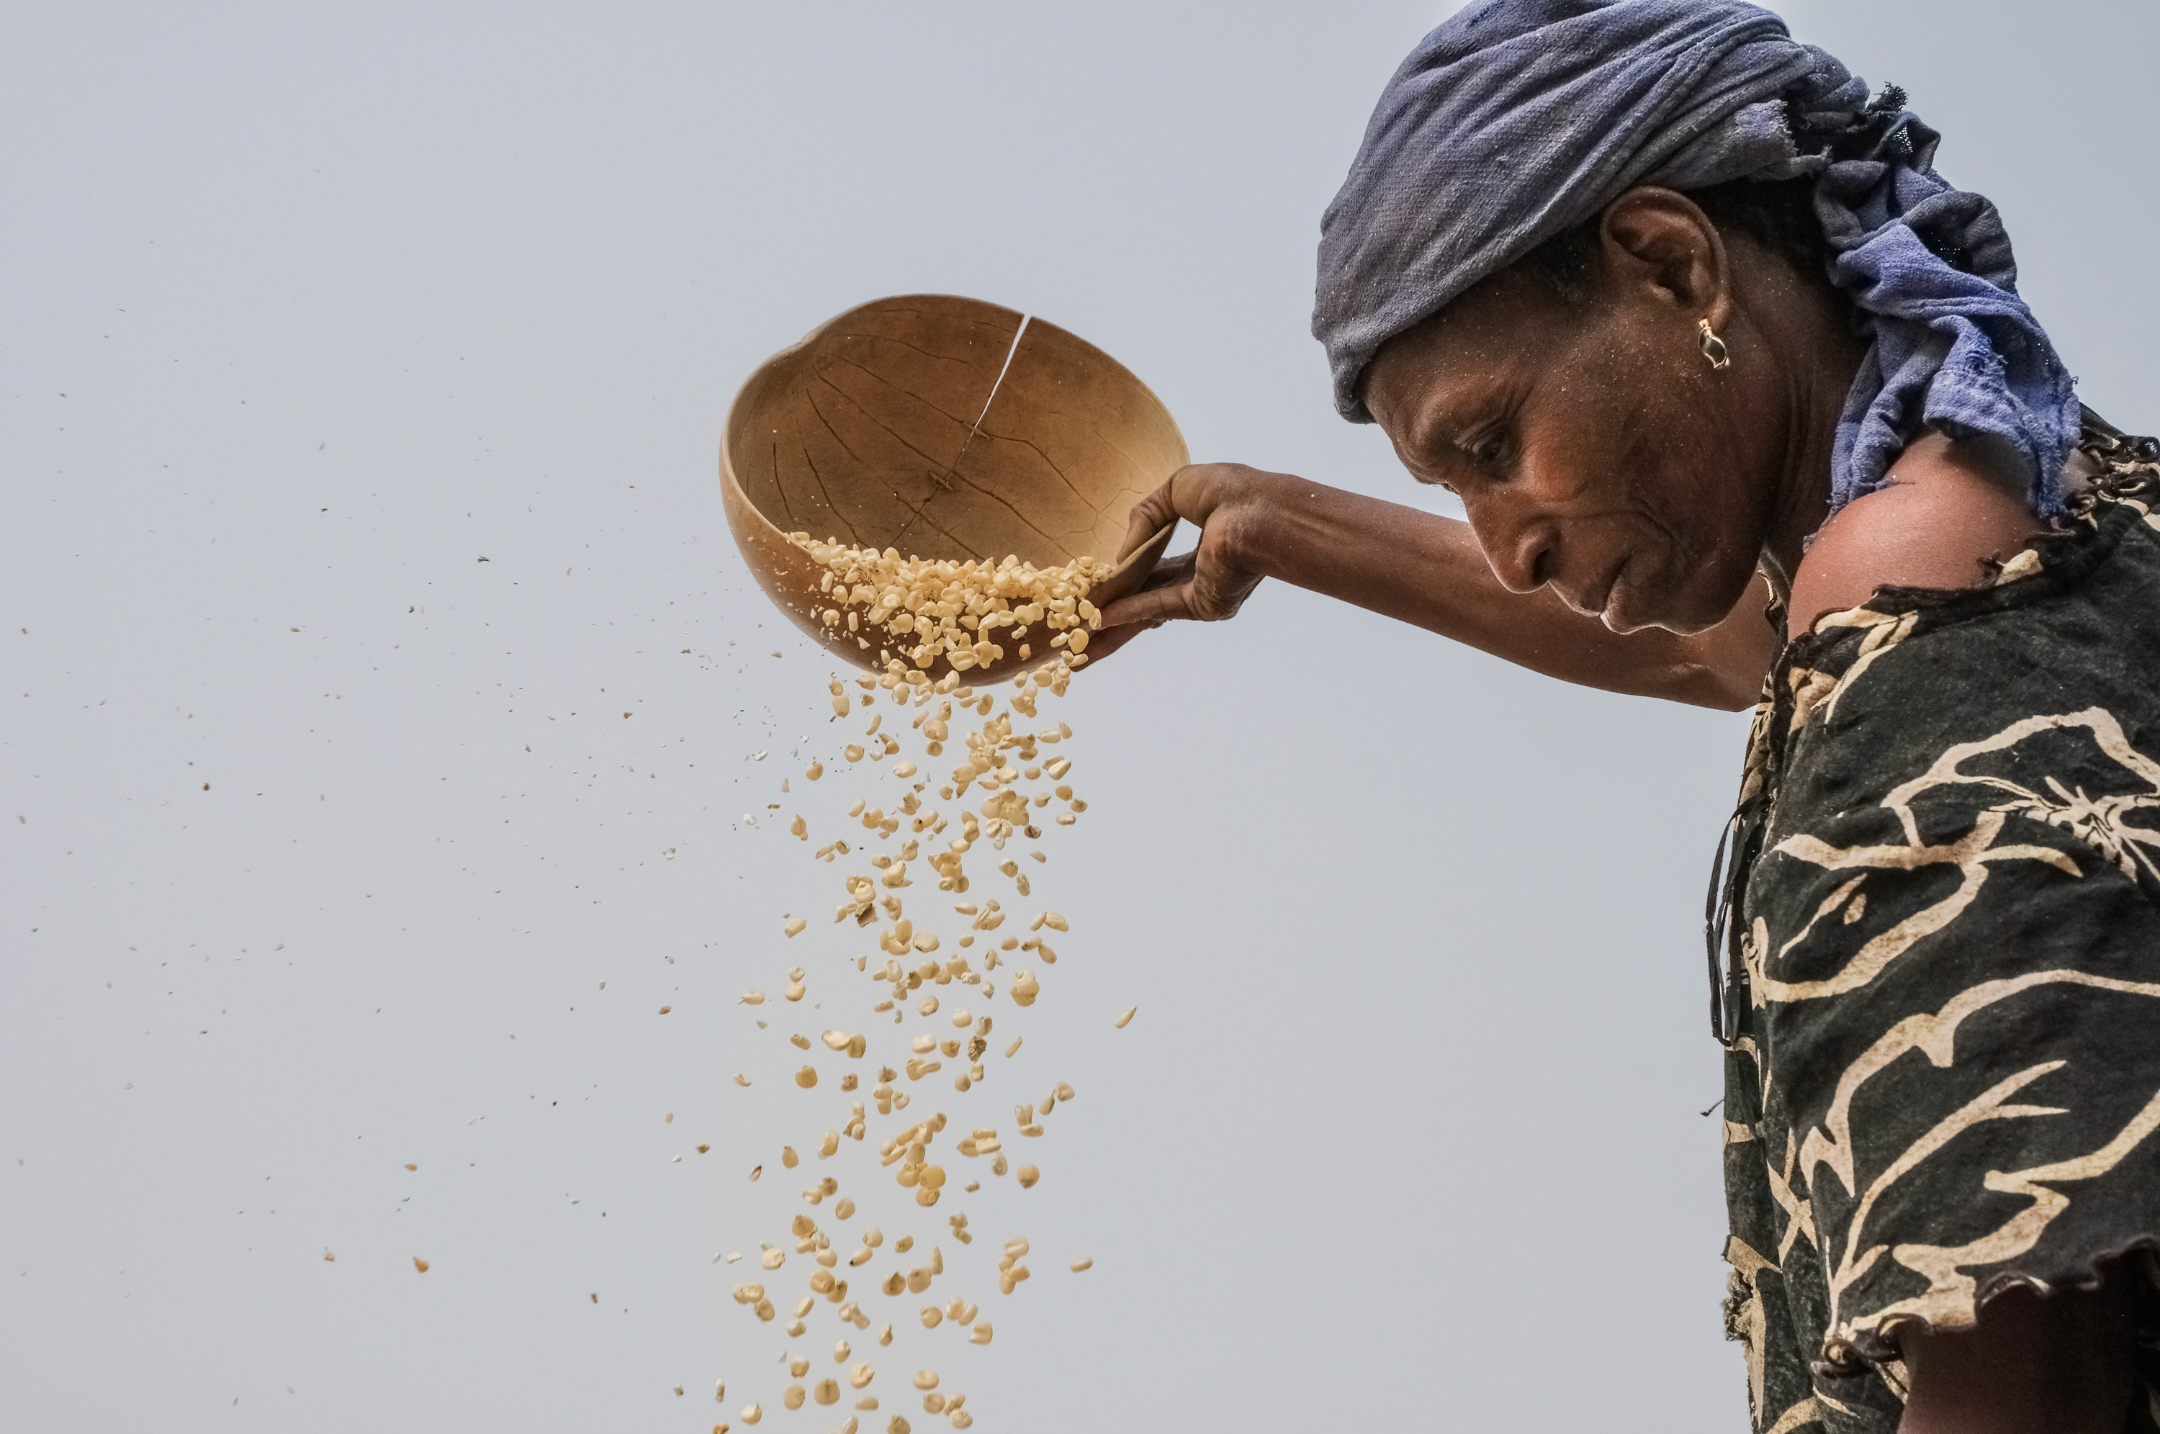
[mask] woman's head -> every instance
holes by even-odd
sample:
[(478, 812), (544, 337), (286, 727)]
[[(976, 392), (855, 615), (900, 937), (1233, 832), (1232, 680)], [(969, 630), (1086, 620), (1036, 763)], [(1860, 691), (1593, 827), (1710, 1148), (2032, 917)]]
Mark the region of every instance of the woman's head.
[[(1894, 87), (1876, 99), (1829, 54), (1793, 41), (1776, 15), (1737, 0), (1481, 0), (1433, 31), (1389, 81), (1348, 179), (1323, 219), (1314, 331), (1328, 349), (1338, 410), (1363, 422), (1392, 402), (1389, 431), (1411, 462), (1439, 461), (1415, 445), (1405, 372), (1425, 371), (1433, 394), (1463, 387), (1440, 379), (1470, 347), (1580, 429), (1565, 451), (1633, 466), (1610, 481), (1629, 488), (1637, 525), (1664, 526), (1671, 557), (1716, 566), (1753, 562), (1742, 546), (1781, 494), (1708, 488), (1711, 471), (1790, 472), (1804, 457), (1825, 479), (1814, 518), (1873, 488), (1920, 424), (2004, 439), (2027, 463), (2039, 512), (2060, 508), (2059, 471), (2078, 427), (2072, 381), (2016, 292), (2008, 242), (1992, 207), (1932, 171), (1936, 136), (1907, 111)], [(1631, 235), (1661, 215), (1693, 235), (1733, 313), (1731, 332), (1705, 308), (1652, 304)], [(1793, 362), (1766, 301), (1805, 295), (1815, 319), (1846, 305), (1860, 335), (1835, 402), (1815, 392), (1825, 366)], [(1734, 368), (1713, 374), (1691, 347), (1696, 324), (1708, 316), (1733, 352)], [(1672, 612), (1615, 619), (1696, 622), (1715, 582), (1672, 596)], [(1562, 565), (1582, 601), (1609, 575)], [(1673, 508), (1691, 489), (1704, 529), (1683, 526)], [(1791, 430), (1803, 413), (1824, 432)], [(1639, 195), (1693, 196), (1643, 205)]]
[[(1414, 477), (1457, 492), (1498, 577), (1517, 591), (1549, 584), (1570, 604), (1622, 631), (1653, 624), (1691, 631), (1719, 622), (1746, 589), (1758, 555), (1784, 525), (1820, 513), (1827, 487), (1809, 476), (1827, 473), (1827, 437), (1861, 354), (1840, 295), (1772, 232), (1715, 219), (1696, 199), (1666, 189), (1637, 188), (1586, 225), (1487, 280), (1385, 344), (1364, 373), (1361, 397)], [(1702, 352), (1703, 324), (1724, 344), (1729, 366), (1714, 368)], [(1794, 436), (1820, 432), (1818, 452)]]

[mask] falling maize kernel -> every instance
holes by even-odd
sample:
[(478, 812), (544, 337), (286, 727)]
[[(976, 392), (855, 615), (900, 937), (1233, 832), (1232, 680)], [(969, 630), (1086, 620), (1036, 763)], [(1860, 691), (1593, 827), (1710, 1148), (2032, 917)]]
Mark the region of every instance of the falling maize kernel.
[[(1016, 560), (965, 563), (902, 558), (897, 552), (853, 549), (795, 534), (790, 538), (825, 569), (829, 630), (862, 633), (889, 649), (876, 654), (883, 668), (859, 679), (860, 699), (837, 678), (832, 684), (836, 712), (878, 707), (880, 694), (898, 710), (877, 711), (847, 758), (856, 762), (884, 755), (891, 779), (913, 781), (919, 771), (895, 741), (900, 721), (884, 734), (886, 716), (909, 717), (933, 757), (949, 742), (961, 762), (939, 799), (949, 803), (976, 784), (981, 811), (950, 812), (951, 822), (917, 800), (928, 782), (917, 782), (890, 813), (857, 801), (853, 812), (880, 841), (895, 838), (902, 820), (913, 818), (913, 832), (932, 853), (924, 867), (973, 920), (963, 947), (977, 947), (976, 935), (994, 929), (1007, 913), (966, 901), (965, 857), (985, 841), (994, 842), (1002, 855), (991, 859), (1026, 898), (1017, 862), (1002, 859), (1005, 842), (1020, 833), (1039, 839), (1037, 807), (1051, 800), (1047, 787), (1019, 789), (1018, 782), (1058, 781), (1069, 771), (1071, 758), (1036, 749), (1071, 737), (1064, 723), (1016, 731), (1020, 718), (1037, 719), (1037, 698), (1062, 694), (1073, 670), (1086, 661), (1087, 636), (1101, 621), (1082, 596), (1099, 573), (1085, 560), (1065, 571), (1039, 571)], [(870, 934), (887, 955), (858, 958), (857, 970), (868, 971), (867, 961), (883, 961), (885, 970), (873, 974), (891, 987), (876, 1007), (901, 1022), (908, 1004), (925, 1017), (937, 1014), (942, 996), (920, 988), (934, 983), (979, 985), (982, 1000), (994, 1000), (997, 986), (1006, 984), (1023, 1007), (1041, 992), (1038, 974), (1023, 969), (995, 979), (1000, 954), (1020, 947), (1020, 939), (989, 936), (981, 944), (982, 970), (968, 969), (969, 950), (953, 961), (904, 971), (890, 957), (909, 959), (938, 950), (934, 933), (916, 933), (901, 914), (916, 843), (904, 840), (888, 855), (871, 848), (875, 869), (868, 877), (843, 877), (849, 893), (838, 914), (871, 926), (881, 912), (888, 925)], [(965, 1072), (954, 1077), (957, 1091), (981, 1082), (991, 1020), (974, 1021), (956, 1002), (948, 1008), (955, 1040), (903, 1036), (917, 1058), (906, 1063), (911, 1081), (964, 1057)], [(933, 1115), (883, 1145), (885, 1160), (923, 1208), (935, 1203), (947, 1181), (944, 1168), (925, 1158), (947, 1124), (944, 1115)], [(865, 1266), (884, 1238), (866, 1230), (860, 1251), (837, 1250), (803, 1217), (796, 1248), (816, 1258), (814, 1289), (838, 1306), (841, 1321), (869, 1330), (869, 1321), (829, 1271), (848, 1253), (845, 1273)], [(1054, 634), (1066, 650), (1048, 652), (1049, 664), (1005, 686), (1003, 667), (1011, 651), (1043, 651)], [(954, 1141), (963, 1155), (986, 1157), (999, 1177), (1009, 1170), (994, 1130)], [(974, 1323), (976, 1308), (956, 1299), (937, 1313), (980, 1344), (990, 1343), (991, 1325)], [(899, 1074), (889, 1069), (875, 1079), (877, 1114), (889, 1116), (906, 1107), (908, 1093), (892, 1089)], [(965, 1430), (972, 1423), (961, 1398), (929, 1390), (925, 1408)], [(925, 1288), (942, 1263), (932, 1251), (932, 1265), (882, 1281), (865, 1274), (864, 1284), (880, 1283), (888, 1291)], [(872, 1039), (831, 1030), (821, 1034), (828, 1050), (860, 1057)], [(840, 1138), (864, 1139), (862, 1104), (851, 1121), (823, 1138), (821, 1155), (836, 1154)], [(1066, 785), (1056, 795), (1072, 809), (1050, 813), (1068, 826), (1083, 808)], [(1032, 931), (1068, 929), (1063, 916), (1049, 911), (1033, 918)], [(814, 1205), (838, 1192), (830, 1177), (803, 1194)], [(1008, 1290), (1027, 1276), (1009, 1257), (1000, 1284)], [(791, 972), (787, 999), (800, 1002), (807, 994), (801, 971)], [(987, 668), (997, 692), (976, 672), (979, 689), (961, 686), (962, 671)], [(977, 730), (950, 728), (956, 710), (971, 708)], [(834, 840), (816, 854), (822, 860), (848, 856), (847, 845)], [(797, 1338), (814, 1301), (805, 1298), (788, 1333)], [(1022, 1119), (1023, 1134), (1041, 1134), (1033, 1102)], [(791, 816), (790, 833), (808, 842), (806, 816)], [(1025, 944), (1045, 966), (1056, 958), (1032, 939)], [(805, 1065), (797, 1080), (805, 1090), (815, 1086), (816, 1068)], [(1019, 1167), (1023, 1189), (1040, 1179), (1034, 1166)], [(893, 1415), (887, 1434), (908, 1434), (906, 1421)], [(952, 1232), (965, 1243), (964, 1217), (956, 1215)], [(941, 678), (928, 675), (940, 657), (949, 669)], [(817, 781), (823, 764), (813, 762), (804, 776)], [(843, 1339), (835, 1356), (845, 1367), (849, 1357)], [(852, 1213), (850, 1202), (835, 1202), (841, 1219)], [(1007, 1056), (1016, 1055), (1023, 1042), (1008, 1038)], [(835, 1370), (858, 1390), (867, 1382)], [(878, 1337), (882, 1346), (892, 1339), (889, 1324)], [(998, 712), (995, 696), (1005, 696), (1007, 710)], [(1031, 862), (1045, 861), (1042, 851), (1028, 852)], [(1043, 1113), (1054, 1107), (1056, 1096), (1042, 1101)], [(902, 1238), (894, 1249), (903, 1253), (912, 1242)], [(855, 1406), (874, 1410), (874, 1397)]]
[(807, 926), (806, 918), (794, 917), (787, 920), (784, 927), (784, 935), (791, 938), (801, 933)]
[(1136, 1013), (1137, 1006), (1126, 1010), (1117, 1016), (1115, 1020), (1115, 1027), (1122, 1030), (1130, 1021)]

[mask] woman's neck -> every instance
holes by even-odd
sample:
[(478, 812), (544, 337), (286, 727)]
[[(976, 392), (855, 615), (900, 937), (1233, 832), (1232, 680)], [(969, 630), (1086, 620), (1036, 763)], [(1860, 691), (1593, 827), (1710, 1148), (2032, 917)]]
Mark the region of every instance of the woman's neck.
[(1828, 516), (1837, 429), (1855, 377), (1868, 354), (1869, 340), (1855, 333), (1843, 297), (1814, 286), (1786, 290), (1769, 327), (1780, 336), (1773, 352), (1782, 356), (1784, 467), (1776, 482), (1768, 532), (1759, 564), (1781, 604), (1789, 602), (1793, 580), (1811, 538)]

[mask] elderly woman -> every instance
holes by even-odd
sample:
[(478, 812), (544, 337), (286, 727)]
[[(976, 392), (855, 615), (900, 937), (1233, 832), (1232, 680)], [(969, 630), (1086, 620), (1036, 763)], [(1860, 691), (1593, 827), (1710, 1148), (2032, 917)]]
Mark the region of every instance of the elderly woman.
[(1571, 682), (1719, 707), (1759, 706), (1711, 912), (1712, 1024), (1727, 1053), (1728, 1333), (1744, 1344), (1757, 1431), (2113, 1431), (2154, 1428), (2155, 1247), (2160, 1227), (2160, 444), (2122, 436), (2089, 412), (2015, 284), (2009, 241), (1993, 207), (1934, 171), (1935, 133), (1762, 10), (1731, 0), (1484, 0), (1430, 34), (1387, 85), (1347, 182), (1323, 219), (1315, 319), (1344, 417), (1381, 425), (1411, 476), (1459, 496), (1468, 525), (1237, 464), (1187, 467), (1134, 511), (1130, 547), (1173, 518), (1199, 525), (1199, 546), (1104, 614), (1113, 626), (1228, 618), (1265, 575), (1354, 602)]

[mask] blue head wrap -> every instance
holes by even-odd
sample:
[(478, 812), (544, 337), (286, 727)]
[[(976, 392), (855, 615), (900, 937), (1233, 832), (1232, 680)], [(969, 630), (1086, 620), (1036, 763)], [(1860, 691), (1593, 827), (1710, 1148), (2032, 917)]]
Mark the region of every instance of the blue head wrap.
[(1909, 113), (1894, 86), (1870, 105), (1865, 84), (1824, 51), (1794, 42), (1778, 16), (1738, 0), (1481, 0), (1434, 29), (1399, 68), (1380, 99), (1346, 182), (1323, 216), (1313, 333), (1328, 349), (1338, 410), (1351, 421), (1372, 422), (1358, 391), (1362, 373), (1381, 345), (1554, 236), (1594, 217), (1629, 188), (1650, 183), (1687, 191), (1739, 179), (1815, 178), (1815, 208), (1834, 256), (1828, 278), (1856, 303), (1872, 343), (1841, 416), (1834, 449), (1832, 509), (1881, 486), (1885, 470), (1921, 426), (2006, 440), (2031, 467), (2033, 507), (2045, 517), (2062, 511), (2061, 470), (2080, 428), (2074, 382), (2017, 290), (2010, 242), (1991, 203), (1952, 186), (1932, 168), (1938, 135)]

